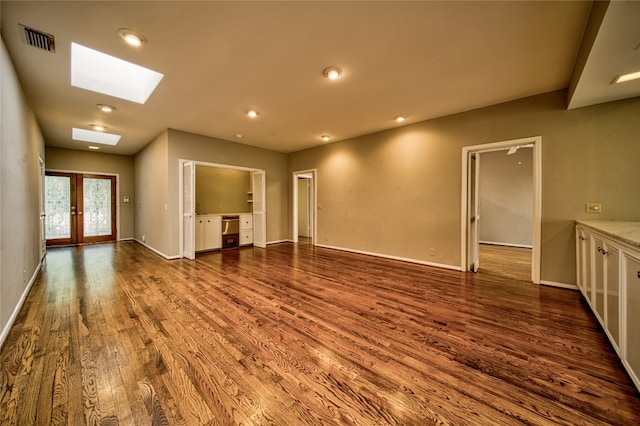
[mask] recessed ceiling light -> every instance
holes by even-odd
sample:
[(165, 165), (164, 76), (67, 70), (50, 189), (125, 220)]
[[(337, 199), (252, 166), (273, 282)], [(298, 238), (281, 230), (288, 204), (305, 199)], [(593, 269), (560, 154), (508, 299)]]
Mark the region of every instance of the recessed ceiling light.
[(143, 104), (155, 89), (164, 76), (160, 73), (86, 47), (72, 42), (71, 51), (71, 82), (72, 86)]
[(341, 69), (337, 67), (328, 67), (323, 70), (323, 75), (328, 78), (332, 80), (336, 79), (340, 77), (342, 73)]
[(330, 136), (325, 134), (326, 135), (322, 135), (321, 138), (324, 142), (325, 140), (325, 142), (330, 140), (331, 138)]
[(83, 129), (73, 128), (72, 131), (72, 139), (74, 140), (110, 145), (115, 145), (120, 141), (121, 135), (107, 133)]
[(99, 150), (100, 148), (101, 147), (91, 145), (87, 147), (90, 149), (93, 150)]
[(234, 136), (237, 136), (235, 137), (239, 139), (243, 138), (243, 135), (239, 133)]
[(116, 108), (110, 105), (104, 104), (97, 104), (98, 109), (102, 111), (107, 113), (115, 111)]
[(145, 43), (146, 43), (147, 39), (141, 34), (129, 29), (125, 28), (120, 28), (118, 31), (118, 35), (121, 37), (130, 45), (138, 47)]
[(250, 118), (254, 118), (257, 117), (258, 113), (254, 110), (250, 110), (250, 112), (249, 110), (247, 114)]
[(394, 121), (401, 122), (405, 121), (405, 117), (403, 116), (398, 116), (394, 119), (396, 120)]
[(640, 79), (640, 71), (636, 72), (626, 74), (618, 75), (613, 81), (613, 83), (621, 83), (637, 79)]
[(102, 131), (106, 131), (107, 127), (102, 125), (96, 124), (92, 124), (90, 125), (94, 130), (102, 132)]

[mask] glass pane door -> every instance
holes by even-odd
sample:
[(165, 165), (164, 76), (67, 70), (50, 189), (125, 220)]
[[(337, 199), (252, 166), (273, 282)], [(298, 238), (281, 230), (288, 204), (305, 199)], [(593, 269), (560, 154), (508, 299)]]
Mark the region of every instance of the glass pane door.
[(73, 174), (55, 173), (46, 172), (45, 181), (45, 232), (47, 245), (62, 244), (70, 244), (74, 242), (76, 237), (74, 216), (75, 214), (75, 179)]
[(85, 178), (83, 180), (83, 203), (84, 209), (83, 213), (84, 227), (84, 237), (111, 235), (112, 231), (111, 224), (111, 188), (110, 181), (105, 179)]
[(90, 242), (111, 241), (116, 239), (116, 216), (115, 212), (116, 196), (116, 184), (114, 176), (87, 175), (78, 175), (79, 186), (78, 197), (78, 218), (80, 230), (80, 235), (79, 242)]

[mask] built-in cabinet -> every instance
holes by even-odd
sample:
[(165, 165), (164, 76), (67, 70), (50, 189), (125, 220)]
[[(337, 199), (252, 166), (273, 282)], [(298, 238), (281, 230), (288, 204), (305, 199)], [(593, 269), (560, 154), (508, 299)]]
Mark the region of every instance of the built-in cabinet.
[(196, 252), (218, 249), (222, 248), (221, 223), (221, 215), (197, 215), (195, 223), (195, 248)]
[(624, 334), (626, 341), (626, 345), (624, 346), (623, 363), (632, 376), (636, 384), (640, 389), (640, 384), (638, 381), (640, 374), (640, 257), (625, 256), (624, 261), (624, 281), (626, 285), (625, 303), (623, 306), (623, 316)]
[(576, 233), (577, 281), (580, 290), (597, 318), (636, 386), (640, 389), (640, 223), (632, 222), (590, 221), (578, 221)]
[(239, 237), (240, 241), (239, 243), (241, 246), (245, 245), (249, 245), (253, 244), (253, 218), (252, 214), (240, 214), (239, 219), (240, 223), (239, 224), (240, 233)]
[[(222, 216), (226, 216), (231, 215), (208, 214), (210, 215), (197, 215), (195, 225), (195, 248), (196, 252), (208, 251), (222, 248)], [(239, 246), (253, 245), (253, 216), (250, 212), (246, 214), (237, 214), (239, 218)]]

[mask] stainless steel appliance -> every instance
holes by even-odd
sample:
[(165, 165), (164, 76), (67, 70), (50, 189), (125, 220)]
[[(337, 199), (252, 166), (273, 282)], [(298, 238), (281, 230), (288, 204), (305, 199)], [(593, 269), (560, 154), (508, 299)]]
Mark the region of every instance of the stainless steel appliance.
[(222, 228), (222, 249), (230, 248), (239, 247), (239, 216), (223, 216), (221, 230)]

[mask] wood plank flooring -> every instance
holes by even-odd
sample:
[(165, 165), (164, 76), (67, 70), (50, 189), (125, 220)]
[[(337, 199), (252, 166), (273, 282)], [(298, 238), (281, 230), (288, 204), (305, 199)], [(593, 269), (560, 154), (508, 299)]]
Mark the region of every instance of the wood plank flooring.
[(479, 273), (494, 276), (514, 279), (528, 282), (532, 282), (531, 277), (531, 264), (532, 260), (531, 255), (532, 250), (528, 248), (515, 247), (487, 244), (479, 244)]
[(605, 425), (640, 425), (640, 398), (578, 292), (538, 286), (503, 277), (457, 272), (302, 245), (286, 244), (202, 254), (195, 260), (165, 261), (132, 241), (81, 247), (50, 249), (42, 271), (0, 354), (0, 424), (5, 425), (201, 425)]

